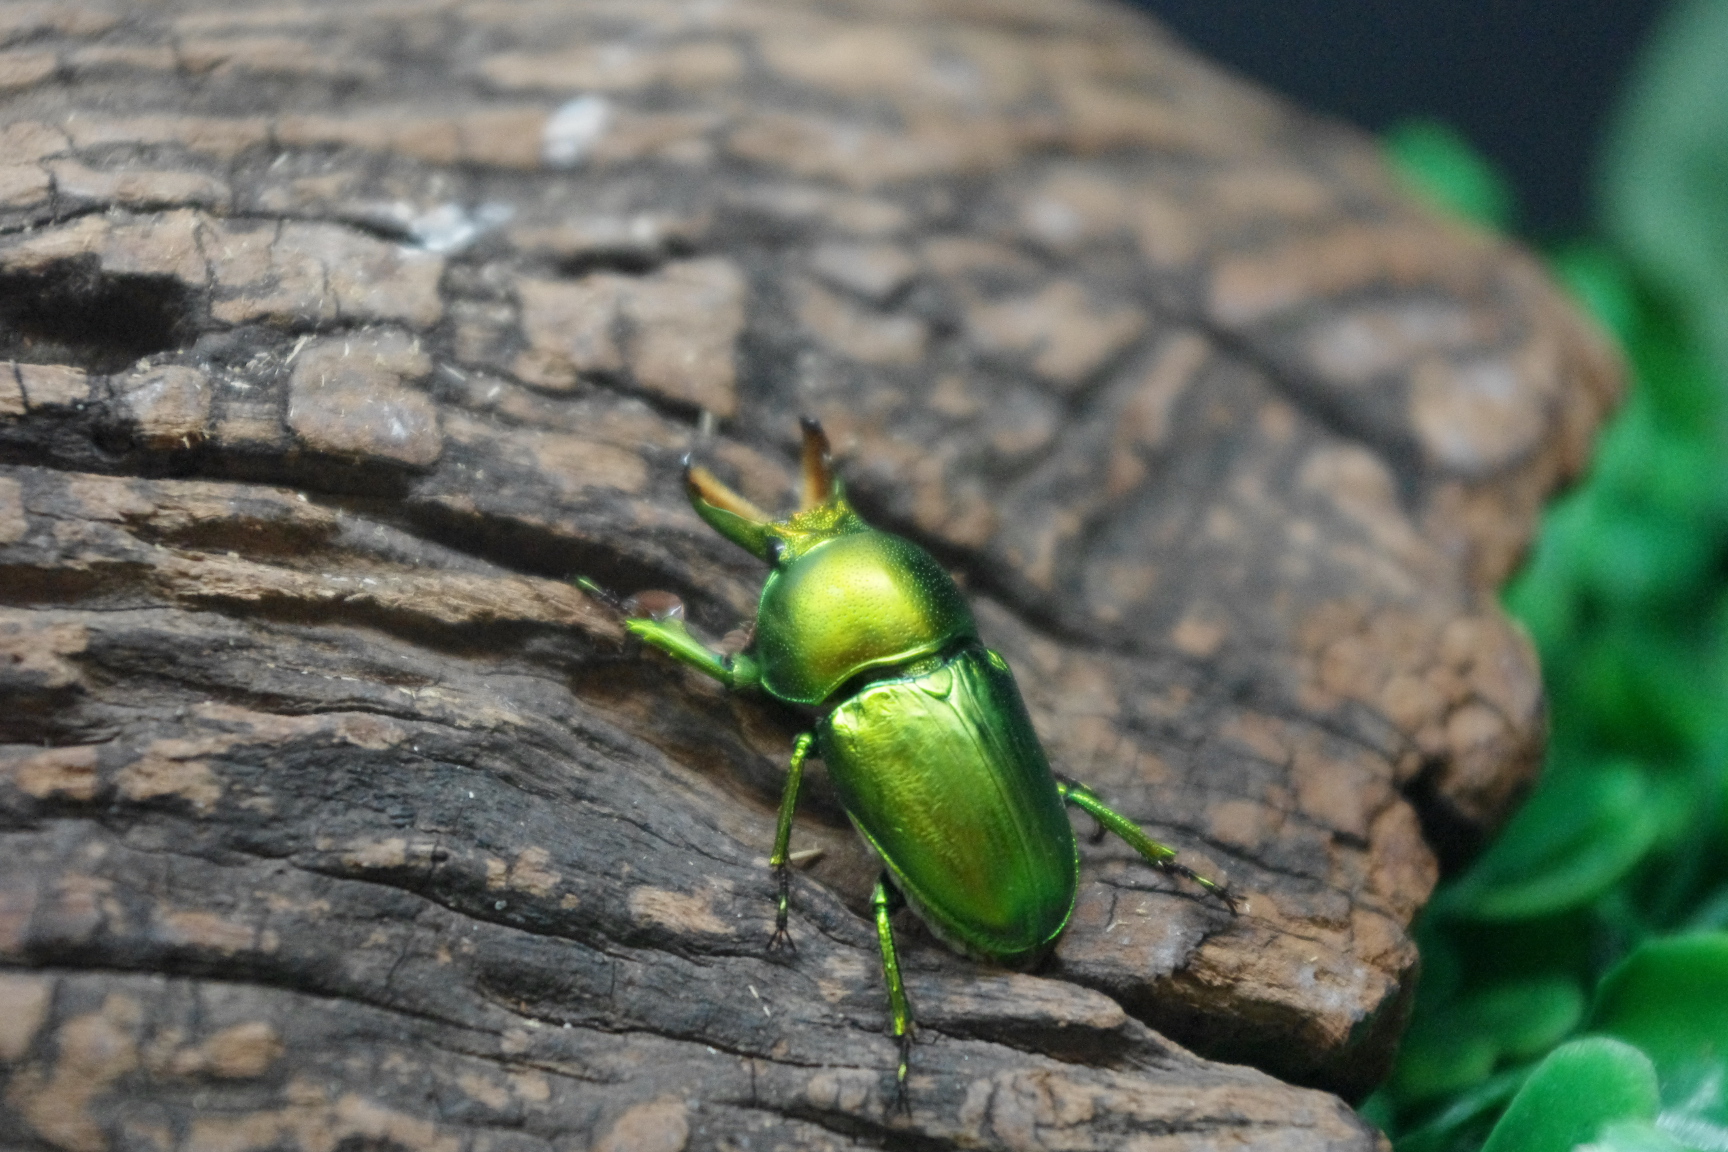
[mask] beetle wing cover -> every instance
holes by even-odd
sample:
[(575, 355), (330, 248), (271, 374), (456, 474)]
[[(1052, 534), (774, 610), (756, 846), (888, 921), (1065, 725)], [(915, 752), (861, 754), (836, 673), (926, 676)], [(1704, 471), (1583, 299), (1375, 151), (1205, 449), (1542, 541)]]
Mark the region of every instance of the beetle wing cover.
[(940, 667), (920, 675), (876, 682), (841, 704), (818, 725), (819, 748), (851, 818), (888, 864), (901, 888), (939, 936), (969, 952), (1005, 962), (1043, 950), (1064, 928), (1075, 901), (1078, 862), (1072, 828), (1011, 672), (992, 653), (970, 645)]

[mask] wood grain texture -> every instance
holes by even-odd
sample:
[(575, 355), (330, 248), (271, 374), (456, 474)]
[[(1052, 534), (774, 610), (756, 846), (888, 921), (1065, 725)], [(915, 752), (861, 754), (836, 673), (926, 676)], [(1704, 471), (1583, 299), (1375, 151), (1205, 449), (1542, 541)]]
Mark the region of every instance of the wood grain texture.
[[(1578, 467), (1620, 384), (1615, 359), (1521, 252), (1412, 207), (1360, 139), (1221, 76), (1125, 10), (1071, 0), (665, 1), (59, 4), (0, 4), (0, 1141), (64, 1149), (605, 1148), (1371, 1148), (1377, 1140), (1328, 1090), (1359, 1094), (1385, 1073), (1408, 1003), (1416, 956), (1405, 930), (1439, 872), (1503, 818), (1539, 762), (1543, 710), (1533, 653), (1491, 595), (1526, 544), (1541, 498)], [(795, 835), (794, 958), (770, 961), (772, 815), (798, 715), (715, 687), (624, 643), (619, 625), (568, 581), (675, 590), (716, 638), (751, 615), (762, 569), (706, 529), (681, 500), (677, 461), (693, 450), (755, 502), (784, 508), (792, 488), (797, 413), (824, 419), (854, 500), (877, 522), (925, 542), (966, 584), (987, 641), (1009, 656), (1054, 761), (1248, 898), (1237, 919), (1108, 843), (1088, 847), (1076, 920), (1043, 971), (1009, 974), (955, 958), (906, 920), (903, 957), (921, 1025), (910, 1120), (886, 1114), (893, 1052), (864, 904), (874, 870), (816, 769)]]

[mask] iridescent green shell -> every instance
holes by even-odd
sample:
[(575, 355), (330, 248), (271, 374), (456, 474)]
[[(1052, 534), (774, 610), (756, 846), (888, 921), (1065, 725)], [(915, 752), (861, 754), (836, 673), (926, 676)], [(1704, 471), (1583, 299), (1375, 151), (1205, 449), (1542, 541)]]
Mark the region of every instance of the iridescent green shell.
[(957, 641), (977, 636), (971, 612), (949, 575), (925, 550), (903, 538), (872, 529), (853, 519), (859, 528), (815, 541), (795, 554), (784, 553), (766, 582), (760, 602), (753, 653), (760, 666), (762, 688), (784, 701), (814, 706), (826, 700), (839, 687), (864, 671), (902, 664), (939, 653)]
[(816, 724), (817, 748), (853, 822), (886, 863), (898, 887), (937, 934), (963, 952), (1009, 964), (1038, 956), (1056, 940), (1074, 907), (1079, 863), (1074, 836), (1058, 789), (1011, 672), (998, 655), (974, 644), (924, 672), (874, 682), (840, 703)]

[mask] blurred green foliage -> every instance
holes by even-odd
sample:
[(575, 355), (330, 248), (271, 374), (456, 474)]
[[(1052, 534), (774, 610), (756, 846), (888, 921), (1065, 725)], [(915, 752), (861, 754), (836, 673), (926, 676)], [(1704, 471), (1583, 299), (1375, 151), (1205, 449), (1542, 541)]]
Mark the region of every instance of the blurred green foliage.
[[(1530, 559), (1503, 597), (1540, 649), (1552, 716), (1549, 756), (1537, 789), (1485, 854), (1440, 889), (1415, 930), (1424, 962), (1412, 1022), (1392, 1078), (1362, 1109), (1393, 1136), (1398, 1152), (1558, 1152), (1584, 1146), (1598, 1152), (1728, 1151), (1728, 0), (1679, 0), (1647, 50), (1603, 156), (1603, 236), (1549, 253), (1552, 272), (1622, 345), (1634, 380), (1628, 401), (1601, 435), (1588, 478), (1549, 509)], [(1386, 152), (1411, 186), (1446, 210), (1494, 229), (1513, 219), (1509, 195), (1493, 169), (1452, 132), (1421, 123), (1392, 133)]]
[(1387, 134), (1382, 144), (1396, 171), (1408, 174), (1416, 191), (1443, 205), (1449, 211), (1493, 230), (1507, 230), (1513, 223), (1513, 198), (1500, 174), (1471, 148), (1463, 136), (1446, 124), (1421, 118), (1395, 126)]

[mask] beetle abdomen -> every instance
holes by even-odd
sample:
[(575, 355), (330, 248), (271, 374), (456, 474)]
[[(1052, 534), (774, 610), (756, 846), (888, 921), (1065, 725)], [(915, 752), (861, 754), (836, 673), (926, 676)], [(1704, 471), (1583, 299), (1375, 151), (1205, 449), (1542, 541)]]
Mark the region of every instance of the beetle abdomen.
[(1011, 673), (997, 654), (970, 644), (936, 668), (918, 675), (875, 681), (817, 722), (817, 746), (855, 824), (881, 855), (912, 904), (941, 937), (968, 952), (1009, 963), (1045, 949), (1064, 928), (1075, 902), (1078, 860), (1071, 824)]
[(756, 648), (764, 688), (774, 696), (793, 703), (817, 705), (849, 679), (869, 669), (897, 665), (941, 651), (955, 641), (976, 636), (971, 612), (949, 576), (926, 551), (901, 537), (862, 526), (857, 530), (822, 541), (769, 575), (759, 607)]

